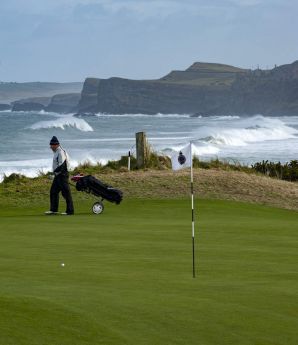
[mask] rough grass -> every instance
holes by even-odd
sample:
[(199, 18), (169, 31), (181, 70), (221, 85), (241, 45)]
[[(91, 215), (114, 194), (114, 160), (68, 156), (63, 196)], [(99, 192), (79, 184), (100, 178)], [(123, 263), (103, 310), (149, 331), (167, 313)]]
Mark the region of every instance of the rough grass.
[[(298, 210), (298, 183), (293, 183), (271, 178), (265, 176), (242, 172), (234, 171), (225, 171), (221, 169), (194, 169), (194, 189), (196, 197), (208, 199), (215, 199), (241, 201), (268, 205), (290, 209)], [(109, 184), (124, 191), (125, 198), (151, 198), (174, 199), (187, 197), (190, 193), (190, 174), (188, 170), (183, 170), (179, 172), (174, 172), (167, 170), (155, 170), (123, 172), (118, 172), (111, 169), (103, 171), (99, 175), (96, 170), (90, 171), (100, 179)], [(16, 178), (6, 183), (0, 184), (0, 205), (13, 204), (43, 203), (48, 200), (48, 195), (51, 182), (45, 177), (35, 178), (37, 179), (20, 178)], [(74, 199), (79, 201), (90, 199), (89, 194), (76, 192), (73, 188)]]

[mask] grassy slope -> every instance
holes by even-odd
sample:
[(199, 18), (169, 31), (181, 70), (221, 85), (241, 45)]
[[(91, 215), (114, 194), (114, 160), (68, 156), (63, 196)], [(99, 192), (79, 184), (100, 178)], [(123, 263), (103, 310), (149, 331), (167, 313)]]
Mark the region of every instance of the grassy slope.
[(193, 279), (191, 273), (190, 200), (153, 200), (127, 199), (119, 207), (107, 203), (104, 215), (94, 216), (89, 213), (90, 200), (77, 204), (77, 215), (73, 217), (56, 216), (52, 217), (40, 216), (44, 205), (12, 208), (1, 207), (0, 240), (1, 246), (0, 275), (0, 343), (5, 345), (82, 344), (151, 344), (258, 345), (296, 345), (298, 340), (297, 323), (297, 225), (298, 217), (297, 212), (235, 202), (196, 200), (197, 228), (197, 249), (198, 277)]
[(248, 70), (243, 69), (232, 66), (220, 64), (212, 63), (203, 63), (197, 62), (192, 65), (184, 71), (173, 71), (159, 80), (161, 82), (180, 84), (204, 87), (218, 89), (219, 85), (222, 88), (226, 89), (235, 81), (237, 73), (245, 74)]
[[(298, 183), (293, 183), (247, 173), (234, 171), (194, 169), (194, 183), (195, 195), (200, 198), (230, 200), (241, 201), (264, 204), (291, 209), (298, 210)], [(147, 171), (117, 172), (109, 171), (98, 173), (94, 167), (90, 173), (96, 175), (105, 182), (123, 190), (125, 197), (136, 198), (154, 198), (158, 199), (163, 198), (185, 198), (189, 196), (189, 171), (185, 170), (178, 172), (174, 172), (167, 170), (158, 171), (158, 170)], [(0, 205), (14, 204), (27, 205), (28, 203), (35, 204), (43, 203), (45, 208), (47, 206), (50, 183), (45, 177), (35, 180), (23, 180), (6, 184), (0, 184)], [(79, 201), (89, 199), (88, 194), (75, 192), (75, 199)]]

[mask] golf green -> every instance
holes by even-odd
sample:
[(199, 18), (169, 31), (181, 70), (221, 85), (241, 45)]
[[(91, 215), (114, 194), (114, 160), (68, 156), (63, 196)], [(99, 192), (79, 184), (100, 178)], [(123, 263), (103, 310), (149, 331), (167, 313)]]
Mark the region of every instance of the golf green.
[(89, 210), (90, 202), (86, 201), (78, 208), (75, 216), (43, 216), (43, 205), (20, 208), (1, 208), (0, 216), (0, 345), (62, 345), (66, 344), (165, 345), (180, 344), (193, 345), (298, 345), (298, 275), (297, 271), (298, 255), (298, 212), (241, 203), (218, 201), (196, 200), (196, 279), (192, 278), (191, 220), (190, 200), (146, 200), (128, 199), (118, 206), (107, 203), (103, 215), (93, 216)]

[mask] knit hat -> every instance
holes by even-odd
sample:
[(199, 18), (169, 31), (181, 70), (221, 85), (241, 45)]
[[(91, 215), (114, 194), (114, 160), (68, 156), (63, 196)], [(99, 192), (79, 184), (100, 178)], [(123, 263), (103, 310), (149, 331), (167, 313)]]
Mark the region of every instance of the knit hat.
[(53, 136), (50, 142), (50, 145), (59, 145), (60, 144), (59, 141), (56, 136)]

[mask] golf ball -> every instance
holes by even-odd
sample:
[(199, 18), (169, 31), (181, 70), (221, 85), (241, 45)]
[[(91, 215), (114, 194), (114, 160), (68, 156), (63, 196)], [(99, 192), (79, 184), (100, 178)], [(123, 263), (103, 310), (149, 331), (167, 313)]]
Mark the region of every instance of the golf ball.
[(66, 265), (63, 263), (61, 263), (61, 266), (64, 267)]

